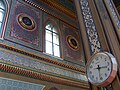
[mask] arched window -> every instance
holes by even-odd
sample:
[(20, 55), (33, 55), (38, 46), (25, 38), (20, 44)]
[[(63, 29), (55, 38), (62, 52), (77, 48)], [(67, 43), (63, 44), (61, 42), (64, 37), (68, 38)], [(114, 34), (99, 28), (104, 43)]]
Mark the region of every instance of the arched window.
[(2, 32), (2, 28), (3, 20), (5, 13), (5, 6), (2, 0), (0, 0), (0, 35)]
[(60, 57), (60, 49), (59, 36), (58, 27), (49, 22), (49, 23), (46, 24), (45, 31), (45, 52), (54, 56)]

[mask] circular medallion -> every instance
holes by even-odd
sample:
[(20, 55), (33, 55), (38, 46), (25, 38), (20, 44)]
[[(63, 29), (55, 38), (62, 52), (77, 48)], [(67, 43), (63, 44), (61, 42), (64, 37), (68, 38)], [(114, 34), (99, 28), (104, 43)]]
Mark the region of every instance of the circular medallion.
[(78, 46), (78, 42), (73, 36), (69, 35), (67, 38), (67, 41), (70, 47), (74, 49), (78, 49), (79, 45)]
[(30, 26), (32, 25), (32, 20), (31, 22), (30, 18), (26, 17), (24, 17), (23, 16), (22, 21), (25, 25)]
[(18, 21), (21, 26), (26, 29), (30, 31), (33, 31), (35, 27), (36, 24), (35, 23), (34, 19), (28, 15), (24, 14), (20, 14), (18, 17)]

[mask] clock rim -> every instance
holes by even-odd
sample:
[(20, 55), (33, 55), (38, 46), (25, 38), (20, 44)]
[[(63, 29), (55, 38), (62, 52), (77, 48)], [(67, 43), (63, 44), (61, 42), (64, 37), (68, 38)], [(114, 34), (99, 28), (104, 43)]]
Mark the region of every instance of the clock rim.
[[(110, 53), (106, 52), (99, 52), (95, 53), (95, 54), (91, 56), (90, 60), (87, 62), (86, 67), (86, 75), (88, 79), (89, 82), (94, 85), (99, 86), (107, 86), (108, 85), (114, 80), (117, 73), (117, 61), (115, 57)], [(89, 70), (88, 71), (89, 67), (89, 66), (96, 56), (97, 55), (99, 54), (104, 54), (108, 56), (111, 62), (112, 67), (111, 70), (110, 74), (106, 80), (100, 83), (96, 83), (92, 80), (91, 79), (89, 76), (88, 72)]]

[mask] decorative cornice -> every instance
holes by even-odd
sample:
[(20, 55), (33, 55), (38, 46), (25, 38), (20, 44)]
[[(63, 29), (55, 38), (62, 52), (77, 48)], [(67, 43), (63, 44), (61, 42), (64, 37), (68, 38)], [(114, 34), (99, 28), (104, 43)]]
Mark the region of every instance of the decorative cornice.
[(48, 74), (52, 76), (63, 78), (74, 81), (80, 81), (80, 82), (82, 81), (88, 83), (88, 81), (86, 75), (80, 72), (76, 72), (75, 70), (70, 70), (66, 68), (59, 67), (58, 65), (54, 65), (49, 63), (43, 62), (40, 60), (33, 58), (32, 58), (28, 56), (24, 55), (8, 50), (6, 50), (2, 48), (0, 48), (0, 63), (7, 64), (9, 65), (18, 67), (33, 71), (40, 73), (43, 73)]
[(24, 69), (17, 67), (4, 64), (1, 64), (0, 62), (0, 71), (5, 72), (11, 73), (24, 76), (26, 77), (30, 77), (36, 79), (47, 81), (53, 82), (66, 85), (75, 86), (85, 88), (89, 88), (89, 84), (85, 83), (77, 82), (73, 81), (60, 78), (51, 76), (45, 74), (39, 73)]
[[(76, 21), (77, 18), (75, 13), (70, 10), (66, 8), (62, 5), (56, 1), (54, 0), (39, 0), (46, 4), (52, 8), (57, 10), (65, 14), (71, 18), (75, 19)], [(39, 6), (32, 2), (28, 0), (24, 0), (24, 1), (33, 6), (42, 10), (46, 12), (46, 10), (45, 10)]]
[(85, 73), (85, 68), (78, 68), (74, 66), (66, 64), (65, 63), (53, 60), (52, 60), (48, 58), (38, 56), (32, 53), (29, 53), (13, 47), (12, 46), (8, 46), (3, 44), (0, 44), (0, 47), (10, 50), (12, 50), (12, 51), (20, 53), (30, 57), (32, 57), (46, 62), (54, 64), (59, 66), (73, 70), (78, 71), (82, 74), (84, 75)]
[(73, 12), (66, 8), (62, 5), (54, 0), (40, 0), (45, 3), (51, 7), (55, 9), (60, 11), (60, 12), (64, 13), (70, 17), (74, 19), (76, 19), (77, 18), (74, 12)]

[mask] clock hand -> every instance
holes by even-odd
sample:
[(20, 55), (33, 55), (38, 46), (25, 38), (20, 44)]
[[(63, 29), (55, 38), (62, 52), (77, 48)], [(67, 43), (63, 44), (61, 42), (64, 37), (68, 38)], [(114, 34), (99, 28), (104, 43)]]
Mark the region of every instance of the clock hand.
[(107, 68), (107, 66), (101, 66), (100, 68), (99, 64), (97, 68), (93, 68), (96, 69)]
[(101, 74), (100, 71), (101, 67), (98, 65), (96, 66), (98, 67), (93, 69), (98, 69), (99, 79), (101, 78)]
[(100, 71), (101, 67), (98, 65), (96, 66), (99, 66), (95, 69), (98, 69), (99, 77), (100, 79), (101, 76)]
[(97, 64), (97, 68), (93, 68), (96, 69), (100, 70), (102, 68), (98, 65)]
[(101, 66), (103, 67), (99, 67), (102, 68), (107, 68), (107, 66)]
[(101, 69), (98, 69), (99, 77), (100, 78), (101, 77), (100, 70)]

